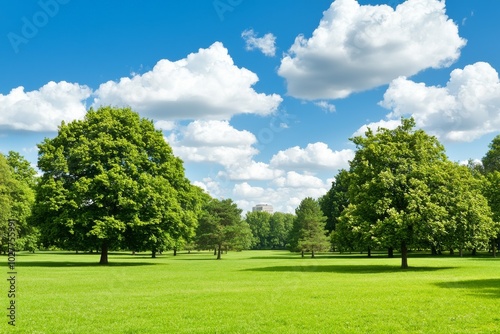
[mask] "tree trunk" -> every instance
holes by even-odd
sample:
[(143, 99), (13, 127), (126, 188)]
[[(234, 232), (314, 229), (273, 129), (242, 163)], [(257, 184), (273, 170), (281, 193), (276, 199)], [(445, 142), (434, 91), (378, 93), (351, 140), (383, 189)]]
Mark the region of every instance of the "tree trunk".
[(462, 257), (463, 257), (463, 250), (461, 247), (459, 250), (459, 256)]
[(214, 248), (214, 255), (217, 255), (217, 248)]
[(367, 257), (371, 257), (371, 249), (369, 246), (367, 253)]
[(436, 248), (433, 244), (431, 247), (431, 254), (433, 255), (437, 255), (438, 253)]
[(393, 247), (389, 247), (388, 250), (388, 258), (393, 258), (394, 256), (394, 249)]
[(473, 248), (472, 252), (472, 256), (476, 256), (477, 254), (477, 248)]
[(404, 240), (401, 244), (401, 268), (403, 269), (407, 269), (408, 267), (408, 251), (407, 246), (405, 241)]
[(313, 249), (311, 253), (311, 258), (315, 258), (315, 254)]
[(177, 250), (175, 247), (173, 250), (173, 255), (176, 256), (177, 254)]
[(222, 245), (218, 245), (217, 254), (217, 260), (220, 260), (221, 258), (221, 251)]
[(450, 249), (450, 255), (454, 255), (454, 250), (452, 249)]
[(492, 245), (492, 251), (493, 257), (496, 257), (496, 244), (497, 240), (493, 240)]
[(304, 256), (304, 251), (302, 249), (301, 254), (302, 259)]
[(156, 258), (156, 250), (152, 250), (152, 255), (151, 256), (152, 258)]
[(101, 244), (101, 249), (100, 264), (103, 265), (107, 265), (108, 263), (108, 245), (106, 241), (103, 241), (102, 246)]

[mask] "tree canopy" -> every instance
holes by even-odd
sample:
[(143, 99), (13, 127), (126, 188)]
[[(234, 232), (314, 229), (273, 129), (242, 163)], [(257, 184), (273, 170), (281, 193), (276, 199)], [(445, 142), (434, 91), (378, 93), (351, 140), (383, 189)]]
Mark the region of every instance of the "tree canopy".
[[(342, 214), (339, 230), (352, 235), (343, 237), (368, 249), (375, 247), (400, 248), (402, 256), (401, 268), (408, 268), (407, 256), (408, 246), (445, 244), (445, 235), (453, 234), (455, 244), (447, 244), (448, 247), (471, 247), (489, 233), (491, 221), (486, 203), (467, 168), (462, 168), (448, 161), (443, 147), (435, 137), (427, 135), (423, 130), (414, 130), (415, 124), (414, 119), (402, 119), (402, 124), (395, 129), (379, 129), (376, 133), (370, 130), (363, 135), (352, 139), (358, 148), (349, 169), (349, 204)], [(473, 239), (466, 239), (462, 231), (476, 229)]]
[(304, 252), (309, 251), (311, 252), (311, 257), (315, 258), (315, 252), (330, 249), (330, 243), (328, 237), (326, 236), (325, 225), (326, 218), (323, 213), (317, 200), (310, 197), (307, 197), (301, 201), (295, 212), (296, 216), (293, 223), (293, 227), (291, 232), (290, 243), (292, 251), (300, 251), (303, 257)]
[(271, 228), (270, 223), (272, 217), (271, 213), (263, 211), (252, 211), (246, 213), (245, 220), (249, 225), (253, 235), (254, 239), (254, 249), (270, 249), (271, 247), (270, 232)]
[(252, 242), (252, 233), (247, 223), (242, 220), (241, 216), (242, 210), (230, 199), (219, 200), (215, 199), (211, 199), (205, 206), (199, 220), (199, 224), (196, 236), (199, 247), (207, 249), (216, 249), (217, 259), (221, 259), (222, 247), (233, 248), (239, 250), (250, 247)]
[(7, 156), (0, 154), (0, 235), (1, 251), (6, 252), (8, 245), (8, 222), (12, 220), (15, 224), (16, 235), (15, 246), (16, 250), (24, 249), (33, 251), (37, 248), (38, 231), (29, 223), (29, 219), (35, 195), (34, 188), (36, 171), (30, 165), (19, 153), (10, 151)]
[(46, 138), (39, 146), (38, 166), (43, 173), (39, 183), (34, 211), (36, 221), (42, 232), (44, 242), (68, 249), (101, 249), (101, 264), (107, 264), (108, 249), (119, 248), (138, 250), (151, 250), (153, 254), (181, 236), (194, 234), (196, 222), (197, 197), (190, 183), (185, 177), (181, 160), (173, 155), (172, 149), (164, 139), (162, 133), (154, 128), (152, 121), (141, 118), (129, 108), (102, 107), (96, 110), (90, 109), (83, 119), (60, 125), (57, 136), (51, 139)]
[(488, 173), (495, 171), (500, 171), (500, 135), (497, 135), (492, 141), (489, 145), (489, 149), (484, 157), (483, 156), (482, 162), (484, 169), (485, 172)]
[(319, 199), (319, 203), (324, 214), (327, 218), (326, 223), (326, 229), (330, 232), (334, 231), (338, 220), (341, 214), (349, 202), (348, 196), (349, 180), (349, 173), (344, 168), (338, 172), (329, 191)]

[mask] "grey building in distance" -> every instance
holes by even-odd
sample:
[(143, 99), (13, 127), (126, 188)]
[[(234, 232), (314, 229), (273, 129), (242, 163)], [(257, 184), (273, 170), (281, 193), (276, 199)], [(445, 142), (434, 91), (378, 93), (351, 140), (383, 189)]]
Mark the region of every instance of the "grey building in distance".
[(261, 211), (267, 212), (269, 213), (273, 213), (273, 209), (272, 205), (266, 204), (258, 204), (252, 208), (252, 212)]

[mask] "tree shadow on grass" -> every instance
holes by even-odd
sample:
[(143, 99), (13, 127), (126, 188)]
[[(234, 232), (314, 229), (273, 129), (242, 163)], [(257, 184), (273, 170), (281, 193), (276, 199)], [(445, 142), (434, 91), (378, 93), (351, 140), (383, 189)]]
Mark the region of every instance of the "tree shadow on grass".
[(273, 255), (271, 256), (261, 256), (251, 257), (248, 259), (257, 260), (262, 260), (285, 259), (301, 259), (300, 255), (296, 256), (297, 255), (291, 255), (277, 256)]
[(466, 293), (487, 298), (500, 298), (500, 279), (481, 279), (479, 280), (467, 280), (461, 281), (447, 282), (435, 283), (438, 287), (450, 289), (464, 289), (468, 291)]
[(243, 271), (276, 272), (294, 272), (327, 273), (362, 274), (394, 273), (409, 272), (428, 272), (441, 270), (454, 269), (454, 267), (411, 267), (407, 269), (401, 269), (400, 267), (385, 265), (362, 265), (358, 266), (350, 265), (326, 265), (324, 266), (311, 265), (307, 266), (277, 266), (247, 269)]
[(97, 262), (84, 262), (62, 261), (23, 261), (16, 263), (16, 267), (48, 267), (58, 268), (71, 267), (127, 267), (144, 266), (148, 266), (157, 265), (157, 263), (147, 262), (111, 262), (106, 265), (102, 265)]

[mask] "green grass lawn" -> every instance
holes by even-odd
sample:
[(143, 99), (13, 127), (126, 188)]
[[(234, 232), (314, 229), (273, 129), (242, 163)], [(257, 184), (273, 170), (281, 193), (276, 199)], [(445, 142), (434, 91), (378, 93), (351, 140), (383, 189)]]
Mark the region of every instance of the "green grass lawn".
[[(362, 255), (321, 254), (317, 259), (306, 258), (284, 251), (246, 251), (225, 253), (219, 262), (208, 252), (160, 256), (153, 260), (146, 255), (110, 254), (110, 266), (98, 266), (99, 255), (48, 252), (35, 254), (20, 253), (17, 257), (16, 329), (12, 332), (5, 316), (0, 326), (0, 332), (38, 333), (324, 333), (500, 333), (500, 258), (478, 257), (438, 257), (409, 255), (409, 270), (399, 270), (400, 258), (388, 259), (382, 256), (367, 258)], [(8, 282), (4, 279), (3, 308), (6, 315)], [(5, 265), (5, 278), (9, 268)]]

